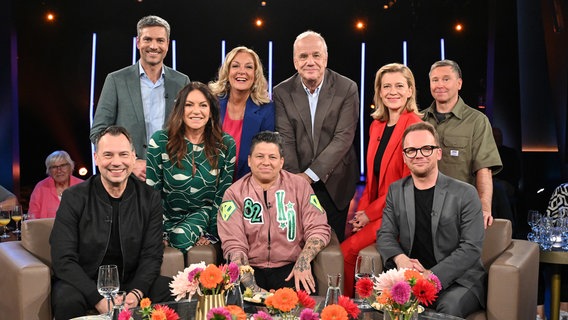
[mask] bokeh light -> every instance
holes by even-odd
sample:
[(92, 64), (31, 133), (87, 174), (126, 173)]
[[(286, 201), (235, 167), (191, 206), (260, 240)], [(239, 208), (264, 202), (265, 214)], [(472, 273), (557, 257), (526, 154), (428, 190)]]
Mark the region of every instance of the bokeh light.
[(456, 23), (455, 27), (453, 28), (458, 32), (464, 31), (463, 30), (463, 25), (460, 23)]
[(360, 21), (357, 21), (355, 25), (358, 30), (363, 30), (365, 27), (365, 23), (363, 21), (359, 20)]
[(85, 176), (88, 172), (88, 171), (85, 167), (81, 167), (78, 171), (79, 175), (81, 176)]
[(55, 18), (55, 14), (51, 12), (47, 12), (45, 16), (46, 21), (49, 22), (54, 22), (56, 17)]
[(255, 25), (258, 27), (262, 27), (264, 23), (264, 21), (262, 19), (258, 18), (257, 18), (255, 22)]

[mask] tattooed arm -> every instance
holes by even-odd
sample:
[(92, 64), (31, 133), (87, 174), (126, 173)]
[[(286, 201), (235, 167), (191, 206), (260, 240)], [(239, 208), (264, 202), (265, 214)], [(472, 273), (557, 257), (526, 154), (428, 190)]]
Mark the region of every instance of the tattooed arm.
[(300, 254), (292, 271), (285, 280), (287, 281), (294, 278), (296, 290), (300, 290), (300, 283), (308, 294), (315, 292), (315, 280), (313, 276), (310, 263), (325, 246), (325, 242), (321, 239), (316, 237), (310, 237), (307, 241), (301, 253)]
[(235, 263), (239, 266), (240, 274), (241, 278), (240, 279), (240, 283), (246, 288), (250, 288), (253, 292), (257, 292), (266, 291), (265, 289), (259, 287), (256, 282), (254, 275), (254, 269), (250, 265), (247, 256), (242, 252), (238, 252), (234, 253), (229, 253), (228, 260)]

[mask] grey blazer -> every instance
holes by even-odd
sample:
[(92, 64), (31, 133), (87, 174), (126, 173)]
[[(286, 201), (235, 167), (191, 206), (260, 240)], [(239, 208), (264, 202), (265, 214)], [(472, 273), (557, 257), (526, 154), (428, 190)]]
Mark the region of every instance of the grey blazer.
[[(136, 151), (137, 158), (142, 159), (146, 159), (146, 150), (148, 139), (149, 138), (146, 131), (141, 93), (139, 69), (139, 61), (136, 64), (108, 74), (105, 80), (101, 94), (99, 99), (90, 133), (90, 138), (93, 143), (98, 133), (111, 125), (117, 125), (125, 127), (133, 139), (133, 143)], [(189, 83), (189, 79), (186, 75), (176, 71), (164, 65), (165, 107), (166, 105), (164, 124), (173, 108), (174, 101), (178, 93), (185, 85)]]
[[(432, 211), (432, 232), (433, 250), (437, 264), (430, 270), (439, 277), (443, 288), (447, 288), (455, 282), (470, 289), (478, 298), (482, 305), (485, 306), (486, 272), (481, 262), (481, 251), (485, 232), (480, 200), (476, 190), (473, 186), (439, 173), (435, 187)], [(383, 261), (388, 261), (399, 254), (409, 255), (412, 249), (415, 230), (415, 216), (414, 185), (411, 175), (392, 183), (389, 189), (384, 210), (382, 225), (378, 232), (376, 244)]]
[(274, 87), (274, 98), (276, 119), (275, 124), (276, 129), (281, 135), (284, 141), (284, 168), (293, 173), (300, 173), (309, 168), (321, 179), (330, 195), (339, 209), (346, 208), (354, 195), (356, 183), (359, 179), (359, 168), (354, 147), (354, 141), (359, 115), (359, 102), (357, 84), (351, 80), (327, 68), (324, 77), (324, 81), (319, 95), (314, 124), (313, 135), (316, 139), (312, 138), (312, 128), (309, 101), (301, 82), (301, 78), (298, 73)]

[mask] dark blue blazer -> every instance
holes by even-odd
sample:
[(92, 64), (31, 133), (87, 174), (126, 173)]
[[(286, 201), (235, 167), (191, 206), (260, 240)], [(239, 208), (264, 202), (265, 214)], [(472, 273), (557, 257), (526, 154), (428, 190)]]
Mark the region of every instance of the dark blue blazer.
[[(248, 164), (248, 157), (250, 150), (252, 139), (255, 134), (262, 131), (274, 131), (275, 127), (275, 111), (273, 102), (270, 102), (261, 106), (255, 104), (250, 97), (247, 101), (245, 111), (241, 137), (240, 147), (238, 156), (238, 168), (235, 168), (235, 181), (242, 177), (250, 171)], [(227, 108), (228, 96), (219, 99), (221, 124), (224, 120)]]

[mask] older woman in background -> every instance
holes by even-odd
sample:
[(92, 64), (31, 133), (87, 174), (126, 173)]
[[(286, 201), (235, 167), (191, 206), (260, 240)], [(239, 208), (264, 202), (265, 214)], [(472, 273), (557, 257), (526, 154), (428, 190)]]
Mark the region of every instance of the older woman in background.
[(51, 218), (55, 217), (58, 208), (61, 200), (62, 193), (69, 187), (84, 181), (72, 175), (74, 168), (74, 162), (66, 151), (58, 150), (48, 155), (45, 161), (46, 169), (48, 177), (37, 183), (30, 197), (28, 212), (29, 218)]
[(151, 138), (148, 148), (146, 182), (161, 192), (164, 210), (164, 229), (169, 244), (185, 253), (194, 245), (205, 245), (217, 242), (217, 212), (225, 191), (232, 182), (236, 155), (234, 138), (222, 131), (219, 120), (219, 108), (217, 99), (205, 84), (198, 82), (191, 82), (178, 93), (174, 107), (166, 124), (166, 129), (157, 131)]
[(381, 67), (376, 74), (374, 101), (377, 109), (371, 114), (374, 120), (370, 125), (367, 158), (367, 170), (366, 185), (360, 200), (354, 217), (350, 222), (353, 227), (354, 234), (341, 243), (341, 247), (344, 258), (345, 278), (345, 295), (352, 296), (353, 290), (355, 261), (360, 250), (375, 242), (377, 231), (381, 227), (383, 211), (389, 186), (393, 182), (411, 174), (403, 160), (402, 136), (406, 128), (410, 125), (421, 121), (421, 115), (418, 111), (416, 100), (416, 90), (414, 77), (410, 69), (402, 64), (392, 63)]
[(211, 91), (220, 98), (220, 118), (223, 130), (231, 135), (236, 143), (237, 160), (234, 180), (236, 181), (250, 171), (247, 160), (250, 150), (252, 138), (256, 133), (263, 131), (274, 131), (275, 123), (274, 105), (270, 100), (267, 89), (267, 81), (263, 73), (263, 68), (258, 55), (252, 50), (243, 46), (235, 48), (228, 53), (224, 62), (218, 72), (218, 80), (209, 84)]

